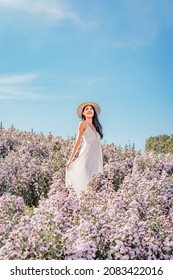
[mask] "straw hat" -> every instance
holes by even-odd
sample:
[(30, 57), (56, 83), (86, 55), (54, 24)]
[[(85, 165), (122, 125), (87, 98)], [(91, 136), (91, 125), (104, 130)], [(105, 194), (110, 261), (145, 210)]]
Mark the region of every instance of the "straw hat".
[(101, 110), (100, 111), (100, 107), (97, 103), (93, 102), (85, 102), (81, 104), (80, 104), (78, 108), (77, 109), (77, 116), (78, 114), (79, 118), (82, 118), (82, 111), (84, 107), (88, 105), (92, 105), (94, 108), (97, 114), (98, 115), (99, 115)]

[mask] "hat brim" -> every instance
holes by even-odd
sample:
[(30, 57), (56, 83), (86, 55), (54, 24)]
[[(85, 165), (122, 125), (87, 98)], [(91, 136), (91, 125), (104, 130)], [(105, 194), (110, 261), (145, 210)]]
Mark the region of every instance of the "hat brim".
[(94, 108), (97, 114), (98, 115), (99, 115), (101, 110), (100, 111), (100, 107), (97, 103), (93, 102), (85, 102), (81, 104), (80, 104), (78, 108), (77, 109), (77, 114), (79, 118), (82, 118), (82, 112), (84, 107), (88, 105), (92, 105)]

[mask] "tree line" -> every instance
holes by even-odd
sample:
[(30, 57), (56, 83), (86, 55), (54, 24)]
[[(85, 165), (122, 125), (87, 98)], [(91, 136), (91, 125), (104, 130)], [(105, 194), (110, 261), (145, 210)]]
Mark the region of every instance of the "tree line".
[(161, 135), (153, 137), (152, 136), (147, 139), (146, 141), (145, 150), (148, 151), (155, 151), (157, 153), (172, 153), (173, 155), (173, 134), (169, 135), (164, 134), (162, 135)]

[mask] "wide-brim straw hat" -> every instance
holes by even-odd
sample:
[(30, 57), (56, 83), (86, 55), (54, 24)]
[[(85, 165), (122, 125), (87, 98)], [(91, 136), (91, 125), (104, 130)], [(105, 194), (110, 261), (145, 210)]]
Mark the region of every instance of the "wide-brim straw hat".
[(82, 118), (82, 112), (84, 107), (88, 105), (92, 105), (94, 108), (97, 114), (98, 115), (99, 115), (101, 110), (99, 105), (97, 103), (93, 102), (85, 102), (81, 104), (80, 104), (77, 109), (77, 116), (78, 114), (79, 118)]

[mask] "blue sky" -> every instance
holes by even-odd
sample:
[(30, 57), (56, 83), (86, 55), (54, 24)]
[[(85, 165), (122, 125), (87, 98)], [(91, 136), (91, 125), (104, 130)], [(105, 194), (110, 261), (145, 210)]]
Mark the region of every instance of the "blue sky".
[(76, 109), (79, 104), (86, 101), (93, 101), (99, 103), (101, 107), (100, 121), (103, 127), (104, 137), (103, 143), (114, 143), (122, 146), (135, 143), (137, 149), (144, 150), (146, 139), (150, 136), (156, 136), (162, 134), (173, 134), (173, 81), (172, 77), (173, 69), (173, 0), (167, 0), (81, 0), (0, 0), (0, 120), (6, 129), (13, 124), (17, 128), (23, 130), (33, 130), (37, 132), (42, 132), (46, 134), (51, 131), (54, 136), (58, 135), (65, 138), (76, 135), (79, 120), (76, 114)]

